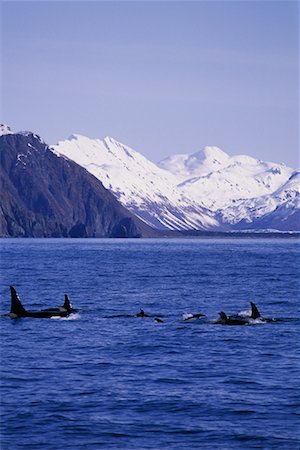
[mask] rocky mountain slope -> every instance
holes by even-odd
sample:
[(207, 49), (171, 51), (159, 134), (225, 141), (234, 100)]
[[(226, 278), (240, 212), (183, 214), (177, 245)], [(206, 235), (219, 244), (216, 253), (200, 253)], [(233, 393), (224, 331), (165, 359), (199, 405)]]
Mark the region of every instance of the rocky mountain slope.
[(1, 185), (0, 230), (0, 236), (25, 237), (118, 237), (158, 236), (158, 232), (137, 218), (120, 204), (114, 195), (103, 187), (99, 180), (73, 161), (55, 155), (40, 137), (30, 132), (12, 133), (9, 128), (2, 125), (0, 129), (0, 181)]

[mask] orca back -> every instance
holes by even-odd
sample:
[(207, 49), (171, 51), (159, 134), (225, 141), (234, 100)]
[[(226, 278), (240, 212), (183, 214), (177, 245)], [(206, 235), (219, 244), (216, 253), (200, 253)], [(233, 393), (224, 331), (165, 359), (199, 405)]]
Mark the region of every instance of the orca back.
[(10, 286), (11, 296), (11, 308), (10, 313), (20, 317), (28, 315), (27, 314), (27, 312), (23, 306), (15, 289), (13, 286)]

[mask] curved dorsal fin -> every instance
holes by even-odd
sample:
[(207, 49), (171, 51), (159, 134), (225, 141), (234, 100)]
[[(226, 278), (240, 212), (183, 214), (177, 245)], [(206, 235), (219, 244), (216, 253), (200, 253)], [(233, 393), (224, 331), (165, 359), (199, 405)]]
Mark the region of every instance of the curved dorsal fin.
[(252, 301), (251, 304), (251, 317), (252, 319), (256, 319), (260, 317), (261, 317), (261, 316), (256, 306)]
[(27, 314), (27, 312), (23, 306), (15, 289), (13, 286), (10, 286), (11, 296), (11, 308), (10, 313), (16, 314), (18, 316), (23, 316)]

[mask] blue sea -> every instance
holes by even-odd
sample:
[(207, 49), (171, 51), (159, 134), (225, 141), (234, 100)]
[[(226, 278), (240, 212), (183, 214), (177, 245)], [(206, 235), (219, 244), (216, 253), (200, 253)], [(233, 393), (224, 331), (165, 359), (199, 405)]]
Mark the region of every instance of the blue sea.
[[(16, 288), (25, 308), (33, 310), (62, 305), (65, 292), (69, 295), (74, 307), (81, 310), (65, 319), (10, 318), (1, 316), (1, 450), (28, 449), (48, 450), (145, 449), (189, 450), (200, 449), (283, 449), (295, 450), (300, 448), (300, 389), (299, 335), (300, 315), (299, 290), (299, 242), (293, 239), (227, 239), (143, 240), (1, 239), (1, 315), (10, 312), (9, 284)], [(228, 326), (213, 323), (222, 309), (228, 314), (248, 310), (251, 301), (255, 302), (262, 315), (278, 321), (242, 326)], [(190, 321), (183, 321), (183, 314), (204, 313), (207, 318)], [(141, 307), (150, 317), (135, 317)], [(153, 317), (159, 317), (164, 321), (158, 324)]]

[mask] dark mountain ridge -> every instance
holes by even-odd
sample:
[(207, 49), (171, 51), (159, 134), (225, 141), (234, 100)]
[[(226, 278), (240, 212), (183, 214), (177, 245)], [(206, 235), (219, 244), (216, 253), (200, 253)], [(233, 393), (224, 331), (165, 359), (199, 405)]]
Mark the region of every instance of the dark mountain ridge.
[(83, 168), (67, 158), (59, 157), (53, 153), (40, 137), (30, 132), (7, 134), (0, 136), (0, 236), (5, 237), (153, 237), (162, 236), (160, 232), (151, 228), (123, 207), (117, 200), (114, 195), (104, 188), (101, 182)]

